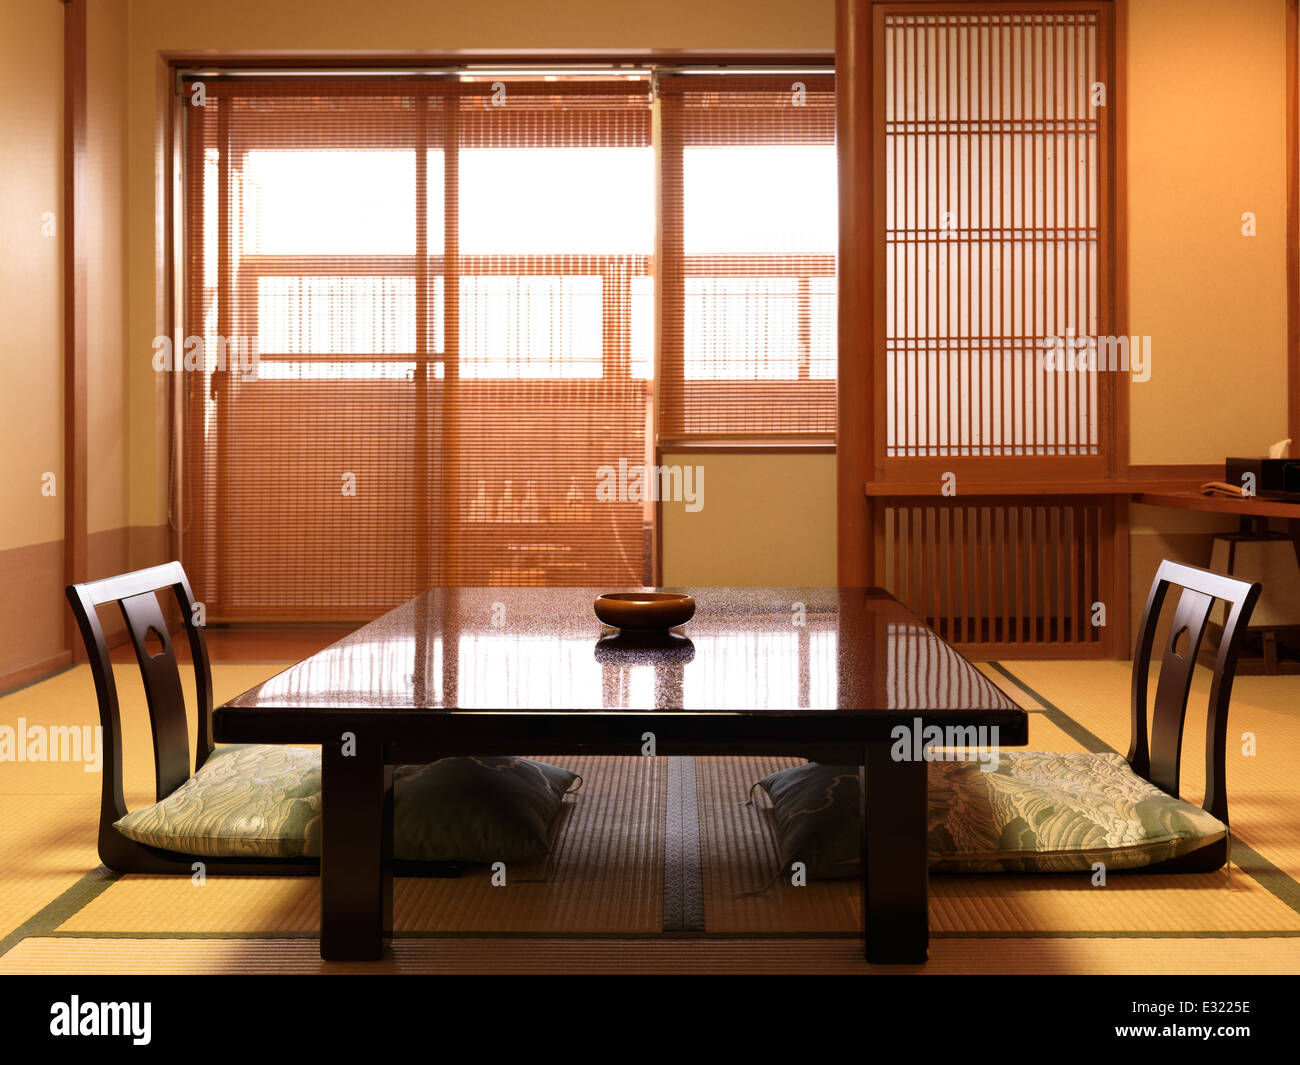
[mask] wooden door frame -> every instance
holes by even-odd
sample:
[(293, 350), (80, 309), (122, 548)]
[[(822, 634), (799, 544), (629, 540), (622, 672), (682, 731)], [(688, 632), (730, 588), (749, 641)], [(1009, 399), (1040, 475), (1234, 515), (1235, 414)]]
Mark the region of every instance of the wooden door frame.
[(1291, 455), (1300, 455), (1300, 70), (1300, 0), (1286, 0), (1285, 17), (1285, 58), (1286, 232), (1286, 296), (1287, 318), (1286, 333), (1288, 433), (1292, 440)]
[[(87, 0), (64, 0), (64, 68), (63, 203), (61, 225), (63, 241), (64, 443), (65, 454), (61, 490), (64, 501), (64, 578), (68, 586), (86, 580), (88, 569), (88, 517), (87, 458), (88, 454), (87, 373), (88, 311), (87, 299), (88, 249), (87, 49)], [(71, 610), (64, 612), (64, 638), (73, 663), (87, 660)]]

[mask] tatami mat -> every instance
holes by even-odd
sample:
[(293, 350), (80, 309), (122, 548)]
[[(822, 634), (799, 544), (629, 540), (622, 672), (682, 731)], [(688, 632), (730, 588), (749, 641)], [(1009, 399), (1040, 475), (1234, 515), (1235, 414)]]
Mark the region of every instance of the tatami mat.
[(926, 965), (880, 966), (864, 963), (861, 943), (852, 939), (748, 939), (659, 937), (642, 939), (470, 938), (396, 941), (387, 956), (376, 963), (323, 963), (315, 940), (182, 940), (32, 938), (0, 957), (0, 974), (219, 974), (248, 972), (278, 974), (414, 973), (607, 974), (637, 973), (863, 975), (1133, 974), (1137, 975), (1286, 974), (1300, 973), (1300, 939), (1145, 938), (933, 939)]
[(96, 849), (96, 823), (87, 814), (93, 805), (93, 798), (61, 795), (37, 796), (0, 796), (0, 940), (46, 903), (72, 887), (99, 864)]
[[(506, 885), (494, 887), (487, 867), (474, 867), (458, 878), (397, 878), (394, 889), (394, 917), (397, 932), (478, 932), (653, 933), (661, 930), (663, 838), (666, 758), (580, 758), (552, 759), (584, 777), (581, 790), (566, 798), (562, 822), (556, 827), (553, 860), (506, 869)], [(319, 887), (316, 878), (209, 878), (202, 887), (177, 878), (124, 876), (59, 927), (60, 932), (249, 934), (314, 933), (319, 930)]]
[[(82, 750), (83, 761), (7, 761), (0, 764), (0, 941), (98, 866), (96, 840), (102, 773), (86, 771), (85, 760), (91, 752)], [(90, 668), (84, 664), (0, 697), (0, 724), (19, 729), (99, 725), (98, 711)], [(128, 807), (153, 802), (154, 772), (149, 726), (138, 669), (132, 665), (115, 668), (123, 720), (124, 761)], [(284, 667), (265, 665), (221, 665), (214, 667), (214, 692), (218, 701), (235, 696)], [(193, 707), (193, 675), (181, 669), (188, 707)], [(190, 734), (192, 745), (195, 729), (191, 719)]]
[[(61, 763), (0, 764), (0, 938), (9, 949), (0, 955), (0, 972), (473, 972), (1073, 972), (1156, 973), (1300, 972), (1300, 782), (1289, 759), (1300, 746), (1300, 678), (1251, 677), (1237, 679), (1230, 730), (1228, 777), (1234, 840), (1234, 870), (1198, 876), (1112, 875), (1103, 889), (1081, 876), (934, 876), (931, 883), (932, 960), (924, 969), (867, 967), (861, 959), (859, 895), (854, 881), (814, 882), (800, 889), (777, 877), (778, 857), (766, 795), (745, 806), (751, 784), (793, 759), (701, 758), (694, 760), (705, 934), (663, 934), (668, 763), (666, 759), (551, 758), (583, 774), (586, 784), (567, 804), (550, 867), (508, 869), (506, 888), (493, 887), (482, 869), (459, 879), (398, 879), (396, 886), (396, 939), (390, 956), (376, 965), (328, 966), (318, 958), (318, 885), (314, 879), (211, 878), (201, 887), (184, 878), (92, 876), (100, 775)], [(982, 670), (1031, 713), (1029, 747), (1054, 750), (1128, 749), (1129, 665), (1121, 662), (1018, 662), (980, 665)], [(95, 724), (97, 719), (89, 670), (80, 667), (0, 699), (0, 724)], [(130, 669), (123, 669), (121, 695), (126, 726), (128, 800), (132, 806), (152, 800), (152, 764), (143, 698)], [(1207, 671), (1198, 671), (1184, 752), (1184, 798), (1200, 799)], [(228, 697), (278, 671), (275, 665), (215, 665), (217, 699)]]
[(760, 787), (753, 790), (753, 805), (745, 805), (751, 786), (775, 770), (800, 763), (793, 759), (753, 758), (698, 758), (697, 765), (704, 875), (706, 929), (712, 933), (766, 931), (776, 933), (848, 932), (861, 928), (859, 893), (851, 881), (811, 881), (804, 887), (793, 887), (784, 875), (773, 881), (781, 866), (767, 797)]
[[(932, 931), (958, 934), (1091, 932), (1100, 935), (1143, 933), (1300, 932), (1300, 913), (1270, 893), (1256, 880), (1237, 869), (1202, 875), (1111, 874), (1104, 887), (1093, 886), (1091, 875), (932, 875), (930, 910)], [(698, 758), (702, 832), (706, 848), (705, 905), (709, 932), (860, 932), (860, 891), (856, 880), (816, 881), (797, 888), (784, 876), (772, 882), (779, 860), (770, 804), (761, 789), (755, 789), (753, 806), (743, 805), (751, 784), (793, 760)], [(1048, 750), (1077, 750), (1079, 746), (1047, 720), (1033, 725)]]

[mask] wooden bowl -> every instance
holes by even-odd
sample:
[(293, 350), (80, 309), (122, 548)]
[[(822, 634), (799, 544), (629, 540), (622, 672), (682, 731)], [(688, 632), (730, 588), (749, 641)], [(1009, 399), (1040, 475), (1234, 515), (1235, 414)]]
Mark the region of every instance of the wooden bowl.
[(665, 631), (689, 621), (695, 613), (695, 603), (692, 597), (678, 593), (652, 592), (605, 593), (595, 600), (594, 609), (597, 617), (606, 624), (623, 630), (652, 631)]

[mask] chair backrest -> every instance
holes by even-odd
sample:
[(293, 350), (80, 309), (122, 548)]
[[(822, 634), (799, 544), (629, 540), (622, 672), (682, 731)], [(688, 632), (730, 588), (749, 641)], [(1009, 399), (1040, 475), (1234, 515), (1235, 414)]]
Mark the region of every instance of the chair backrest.
[(119, 604), (142, 676), (152, 730), (157, 800), (162, 800), (190, 777), (187, 721), (180, 672), (165, 616), (156, 592), (171, 589), (186, 627), (194, 666), (197, 703), (196, 771), (212, 752), (212, 696), (211, 669), (201, 628), (196, 622), (193, 595), (181, 563), (174, 561), (159, 566), (67, 587), (66, 592), (82, 636), (95, 684), (103, 731), (104, 770), (103, 793), (104, 815), (114, 814), (114, 820), (126, 814), (122, 781), (122, 733), (117, 691), (108, 647), (95, 607), (112, 602)]
[[(1189, 692), (1204, 633), (1216, 598), (1229, 605), (1216, 657), (1210, 689), (1206, 733), (1206, 782), (1203, 809), (1228, 824), (1225, 775), (1228, 708), (1240, 647), (1262, 586), (1164, 559), (1159, 567), (1142, 615), (1134, 658), (1132, 679), (1131, 740), (1128, 760), (1134, 771), (1171, 796), (1179, 796), (1181, 746)], [(1164, 646), (1152, 712), (1149, 745), (1147, 728), (1148, 688), (1151, 658), (1162, 608), (1171, 585), (1182, 588)]]

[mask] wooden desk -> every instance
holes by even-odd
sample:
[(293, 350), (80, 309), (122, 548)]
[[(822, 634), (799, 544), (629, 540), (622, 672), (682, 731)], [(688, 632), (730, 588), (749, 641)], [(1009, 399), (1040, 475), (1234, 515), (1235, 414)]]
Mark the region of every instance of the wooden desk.
[(1259, 532), (1265, 530), (1269, 518), (1288, 520), (1288, 531), (1294, 543), (1298, 563), (1300, 563), (1300, 504), (1281, 500), (1255, 497), (1234, 499), (1230, 497), (1205, 495), (1198, 492), (1137, 493), (1133, 498), (1136, 503), (1180, 509), (1239, 516), (1241, 532)]
[[(699, 608), (681, 637), (662, 646), (634, 638), (618, 646), (605, 640), (591, 606), (600, 589), (495, 588), (430, 590), (213, 712), (214, 732), (218, 741), (322, 744), (321, 955), (332, 960), (378, 958), (391, 925), (391, 765), (425, 763), (456, 754), (593, 754), (639, 756), (646, 732), (655, 734), (657, 755), (792, 755), (829, 764), (865, 766), (863, 891), (866, 958), (876, 962), (923, 962), (928, 946), (927, 763), (891, 757), (895, 726), (997, 726), (1000, 745), (1023, 746), (1028, 740), (1028, 715), (889, 594), (877, 589), (692, 589)], [(628, 687), (627, 671), (650, 669), (653, 683)], [(344, 757), (343, 736), (354, 736), (355, 753)]]
[(1133, 495), (1134, 502), (1150, 505), (1197, 511), (1237, 515), (1243, 518), (1256, 519), (1278, 518), (1289, 519), (1292, 523), (1292, 535), (1296, 534), (1295, 523), (1300, 522), (1300, 503), (1256, 497), (1236, 499), (1224, 496), (1212, 496), (1194, 492), (1144, 492)]
[[(1135, 502), (1178, 509), (1237, 516), (1240, 520), (1240, 533), (1264, 534), (1269, 519), (1282, 519), (1287, 521), (1298, 565), (1300, 565), (1300, 503), (1259, 497), (1237, 498), (1183, 491), (1175, 492), (1141, 493), (1134, 496)], [(1262, 667), (1264, 673), (1271, 675), (1278, 672), (1278, 635), (1292, 630), (1287, 627), (1272, 628), (1262, 625), (1256, 631), (1262, 632), (1263, 648)], [(1242, 672), (1247, 671), (1252, 666), (1259, 669), (1259, 659), (1242, 659)]]

